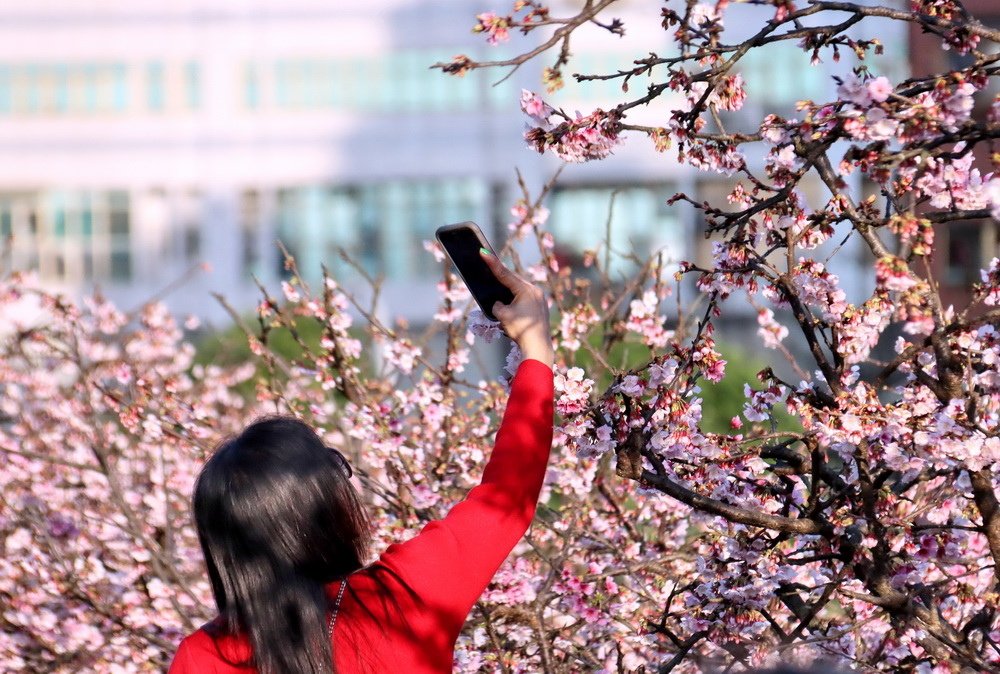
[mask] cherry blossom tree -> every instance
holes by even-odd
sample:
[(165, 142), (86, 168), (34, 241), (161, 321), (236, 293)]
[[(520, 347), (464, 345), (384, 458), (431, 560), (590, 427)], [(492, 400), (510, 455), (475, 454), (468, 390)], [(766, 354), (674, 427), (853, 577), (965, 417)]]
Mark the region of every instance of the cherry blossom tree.
[[(614, 73), (575, 73), (577, 81), (613, 80), (622, 83), (621, 104), (571, 116), (529, 90), (522, 93), (528, 146), (572, 162), (606, 159), (631, 134), (700, 171), (722, 173), (734, 181), (726, 203), (710, 204), (679, 193), (669, 200), (698, 208), (715, 243), (712, 265), (684, 264), (678, 277), (693, 278), (708, 305), (692, 333), (666, 335), (656, 291), (637, 297), (625, 328), (641, 336), (654, 355), (639, 367), (615, 373), (614, 383), (571, 410), (562, 402), (562, 432), (583, 457), (609, 456), (618, 476), (635, 482), (645, 501), (653, 490), (676, 509), (665, 521), (633, 521), (633, 526), (686, 524), (660, 536), (668, 549), (693, 555), (673, 569), (666, 598), (650, 598), (645, 620), (653, 645), (642, 654), (656, 671), (688, 671), (822, 657), (867, 671), (988, 671), (1000, 666), (997, 582), (1000, 576), (1000, 512), (996, 496), (1000, 438), (1000, 379), (997, 375), (1000, 262), (994, 257), (964, 307), (943, 304), (932, 265), (935, 228), (965, 220), (1000, 218), (1000, 176), (982, 169), (999, 165), (1000, 99), (982, 100), (998, 73), (1000, 31), (976, 20), (958, 0), (912, 0), (908, 7), (864, 2), (761, 0), (742, 3), (665, 2), (658, 16), (674, 44), (670, 55), (647, 54)], [(702, 431), (699, 381), (723, 378), (726, 368), (713, 343), (713, 324), (734, 294), (756, 303), (762, 344), (792, 358), (797, 381), (765, 368), (728, 435)], [(750, 92), (738, 70), (747, 53), (791, 42), (817, 62), (854, 54), (859, 64), (837, 80), (837, 101), (799, 101), (794, 118), (769, 114), (748, 132), (728, 130), (723, 113), (741, 110)], [(480, 67), (515, 69), (532, 59), (549, 59), (541, 78), (549, 93), (558, 89), (572, 64), (570, 37), (588, 23), (622, 35), (624, 23), (607, 15), (615, 1), (586, 1), (577, 14), (559, 18), (539, 2), (518, 0), (508, 14), (481, 13), (473, 30), (500, 44), (514, 31), (541, 36), (534, 47), (513, 58), (477, 62), (463, 55), (437, 66), (457, 76)], [(965, 58), (964, 68), (894, 82), (870, 72), (865, 59), (883, 48), (878, 40), (852, 38), (852, 27), (869, 20), (908, 22)], [(874, 293), (852, 302), (829, 261), (852, 239), (871, 252)], [(773, 10), (742, 39), (730, 40), (725, 25), (732, 15), (746, 27), (748, 5)], [(663, 126), (633, 124), (629, 116), (666, 99)], [(809, 208), (801, 187), (811, 177), (826, 188), (826, 203)], [(777, 431), (773, 415), (785, 409), (801, 423), (795, 432)], [(878, 359), (872, 353), (885, 333), (896, 336), (891, 357)], [(806, 346), (806, 357), (796, 358), (783, 342), (793, 330)], [(852, 172), (875, 188), (867, 198), (848, 186)], [(616, 482), (611, 493), (628, 494), (630, 489)], [(977, 102), (988, 112), (972, 116)]]
[[(725, 21), (740, 7), (671, 0), (650, 10), (674, 41), (676, 54), (641, 56), (629, 71), (579, 76), (649, 85), (612, 109), (571, 116), (529, 91), (519, 101), (532, 124), (524, 140), (567, 161), (600, 160), (633, 135), (697, 169), (731, 176), (734, 186), (724, 205), (673, 194), (672, 203), (698, 209), (715, 241), (713, 264), (672, 266), (661, 251), (632, 251), (633, 274), (611, 279), (609, 242), (597, 237), (574, 269), (561, 260), (546, 225), (548, 185), (522, 192), (500, 254), (546, 289), (552, 301), (557, 415), (552, 464), (535, 523), (472, 612), (456, 651), (456, 672), (736, 672), (770, 663), (824, 660), (863, 671), (986, 672), (1000, 667), (997, 607), (1000, 511), (996, 496), (1000, 414), (1000, 262), (993, 260), (965, 306), (943, 305), (931, 264), (935, 226), (1000, 214), (1000, 179), (984, 171), (1000, 129), (1000, 103), (986, 100), (987, 118), (970, 114), (999, 66), (981, 45), (1000, 38), (955, 2), (921, 1), (908, 8), (819, 0), (740, 3), (774, 8), (750, 39), (727, 43)], [(411, 536), (426, 522), (442, 516), (478, 481), (520, 353), (512, 348), (502, 377), (479, 379), (469, 364), (499, 332), (479, 314), (434, 243), (425, 244), (442, 265), (441, 302), (427, 331), (381, 321), (377, 278), (365, 304), (328, 273), (311, 288), (290, 259), (282, 288), (261, 287), (261, 301), (250, 321), (233, 310), (253, 357), (238, 366), (197, 365), (178, 321), (158, 303), (126, 315), (98, 295), (79, 303), (42, 289), (30, 274), (8, 274), (0, 290), (0, 450), (0, 661), (25, 671), (161, 672), (182, 635), (213, 615), (211, 599), (188, 509), (193, 478), (213, 445), (260, 413), (295, 413), (350, 456), (372, 510), (380, 546)], [(790, 41), (818, 60), (849, 52), (861, 59), (880, 45), (852, 38), (851, 27), (873, 19), (914, 22), (969, 60), (963, 69), (895, 83), (858, 68), (839, 82), (837, 101), (802, 101), (795, 119), (769, 115), (750, 132), (729, 131), (723, 122), (751, 96), (737, 70), (747, 52)], [(605, 13), (614, 0), (589, 0), (573, 17), (557, 18), (542, 4), (518, 1), (510, 13), (480, 13), (473, 29), (496, 44), (521, 31), (542, 36), (536, 47), (514, 58), (480, 63), (463, 56), (441, 66), (454, 74), (552, 56), (542, 83), (555, 88), (572, 66), (569, 37), (581, 25), (596, 23), (615, 36), (627, 27)], [(755, 303), (761, 342), (778, 356), (746, 390), (728, 433), (704, 427), (705, 390), (728, 374), (714, 331), (719, 318), (738, 297)], [(849, 237), (871, 251), (871, 297), (850, 299), (829, 263)], [(632, 110), (661, 98), (679, 101), (661, 126), (630, 124)], [(814, 175), (829, 192), (823, 207), (808, 207), (800, 185)], [(877, 195), (863, 199), (846, 184), (852, 172), (877, 185)], [(291, 352), (274, 348), (279, 334), (297, 345)]]

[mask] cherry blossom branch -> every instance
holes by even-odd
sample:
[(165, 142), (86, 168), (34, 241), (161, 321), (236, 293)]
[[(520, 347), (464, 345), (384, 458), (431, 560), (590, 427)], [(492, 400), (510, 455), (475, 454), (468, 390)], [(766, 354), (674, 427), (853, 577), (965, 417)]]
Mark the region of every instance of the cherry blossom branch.
[(806, 0), (810, 5), (822, 10), (832, 10), (849, 12), (859, 16), (888, 18), (908, 22), (912, 22), (943, 29), (953, 29), (960, 28), (978, 36), (1000, 43), (1000, 31), (986, 26), (970, 15), (966, 14), (961, 21), (957, 22), (926, 14), (914, 12), (908, 12), (882, 6), (868, 6), (845, 2), (839, 2), (832, 0)]
[(459, 60), (448, 63), (440, 62), (433, 64), (430, 68), (437, 68), (447, 73), (463, 74), (469, 70), (493, 67), (514, 67), (507, 77), (524, 63), (545, 52), (568, 37), (579, 26), (590, 21), (598, 14), (617, 0), (601, 0), (595, 4), (589, 1), (585, 5), (583, 11), (571, 18), (559, 20), (553, 19), (548, 21), (543, 25), (561, 24), (561, 27), (554, 31), (553, 35), (537, 47), (527, 52), (510, 59), (479, 62), (463, 57)]
[(659, 458), (651, 452), (643, 453), (654, 465), (657, 471), (642, 470), (640, 477), (641, 482), (652, 486), (690, 507), (722, 517), (731, 522), (793, 534), (817, 535), (815, 534), (832, 535), (831, 525), (812, 520), (784, 517), (753, 511), (735, 506), (703, 496), (673, 481), (667, 477), (665, 468)]
[(993, 487), (993, 472), (988, 468), (983, 468), (977, 471), (970, 471), (969, 475), (973, 491), (974, 500), (982, 518), (981, 532), (986, 536), (994, 563), (994, 573), (1000, 581), (1000, 506)]

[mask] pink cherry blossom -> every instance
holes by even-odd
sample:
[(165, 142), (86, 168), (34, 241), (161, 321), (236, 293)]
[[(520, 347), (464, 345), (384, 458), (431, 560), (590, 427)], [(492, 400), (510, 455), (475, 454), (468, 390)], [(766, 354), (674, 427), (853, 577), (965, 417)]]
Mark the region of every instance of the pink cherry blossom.
[(863, 108), (870, 106), (873, 100), (872, 94), (864, 81), (855, 74), (852, 73), (843, 78), (842, 83), (838, 86), (837, 91), (838, 96), (843, 100), (854, 104)]
[(761, 338), (767, 348), (776, 349), (789, 333), (787, 328), (776, 321), (772, 310), (767, 307), (758, 311), (757, 318), (759, 326), (757, 333)]
[(486, 34), (488, 43), (494, 46), (502, 42), (507, 42), (509, 39), (509, 33), (510, 17), (503, 17), (499, 16), (494, 12), (485, 12), (480, 14), (476, 15), (477, 23), (472, 30), (477, 33), (481, 32)]
[(893, 92), (893, 88), (888, 79), (882, 75), (869, 80), (866, 84), (867, 91), (872, 101), (879, 103), (886, 101)]

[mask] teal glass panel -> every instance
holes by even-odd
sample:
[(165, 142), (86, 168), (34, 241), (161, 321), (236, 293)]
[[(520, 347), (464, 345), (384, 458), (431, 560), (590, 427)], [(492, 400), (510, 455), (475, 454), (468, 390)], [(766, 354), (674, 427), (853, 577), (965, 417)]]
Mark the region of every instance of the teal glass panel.
[(127, 67), (123, 64), (114, 64), (110, 69), (112, 80), (112, 95), (111, 106), (112, 110), (120, 112), (128, 108), (128, 92)]
[(381, 214), (378, 201), (379, 191), (376, 187), (367, 186), (358, 189), (358, 214), (357, 225), (359, 233), (358, 250), (358, 256), (364, 269), (370, 274), (377, 274), (381, 269), (383, 233), (381, 225)]
[(43, 217), (42, 222), (48, 225), (45, 229), (45, 233), (57, 238), (62, 239), (66, 237), (67, 231), (67, 223), (66, 212), (68, 203), (68, 196), (65, 192), (59, 191), (53, 191), (43, 195), (42, 202)]
[[(475, 78), (466, 76), (458, 79), (453, 79), (448, 83), (454, 88), (453, 99), (448, 102), (448, 107), (453, 107), (462, 110), (472, 110), (479, 107), (479, 87), (485, 84), (482, 78)], [(434, 75), (444, 80), (444, 75), (434, 70)]]
[(97, 66), (97, 88), (96, 111), (103, 112), (114, 110), (115, 84), (113, 70), (111, 66), (105, 65)]
[(37, 113), (41, 107), (41, 68), (36, 65), (28, 65), (24, 70), (25, 92), (25, 108), (24, 112), (31, 114)]
[(130, 253), (126, 250), (116, 250), (111, 253), (110, 260), (110, 275), (112, 280), (122, 282), (130, 281), (132, 277), (132, 266)]
[[(671, 191), (665, 186), (624, 188), (617, 190), (613, 188), (570, 188), (557, 191), (551, 199), (550, 227), (557, 240), (577, 255), (587, 249), (601, 249), (599, 258), (603, 264), (604, 252), (609, 242), (611, 252), (608, 272), (613, 276), (630, 273), (635, 270), (634, 264), (625, 257), (634, 251), (641, 259), (653, 251), (663, 248), (666, 261), (677, 262), (684, 257), (682, 224), (659, 204)], [(609, 217), (610, 208), (610, 242), (606, 230)]]
[[(289, 104), (288, 79), (288, 64), (284, 61), (278, 61), (274, 67), (275, 91), (275, 98), (276, 102), (279, 107), (287, 107)], [(294, 197), (290, 196), (288, 198), (294, 200)]]
[(800, 68), (799, 73), (801, 77), (801, 90), (806, 93), (798, 98), (807, 98), (816, 101), (823, 100), (828, 96), (831, 80), (828, 74), (821, 67), (811, 66), (807, 64)]
[(389, 65), (390, 77), (396, 81), (395, 90), (398, 108), (407, 111), (412, 111), (416, 109), (421, 87), (420, 59), (417, 53), (410, 51), (395, 53), (390, 58)]
[(327, 72), (325, 85), (327, 93), (327, 99), (328, 103), (331, 107), (338, 108), (344, 107), (348, 101), (348, 84), (349, 70), (342, 61), (334, 60), (327, 63)]
[(10, 67), (5, 65), (0, 65), (0, 114), (9, 114), (12, 110), (12, 94), (11, 71)]
[(84, 237), (89, 238), (93, 235), (93, 213), (89, 206), (88, 206), (81, 211), (81, 233)]
[(399, 109), (399, 96), (397, 90), (397, 83), (392, 75), (392, 57), (372, 57), (370, 64), (370, 74), (373, 93), (372, 106), (383, 112), (392, 112)]
[(126, 240), (130, 233), (130, 223), (129, 196), (128, 192), (122, 191), (112, 191), (108, 193), (108, 200), (110, 233), (112, 237), (121, 240)]
[(292, 63), (290, 70), (290, 86), (291, 104), (293, 107), (300, 108), (306, 105), (307, 97), (307, 86), (305, 81), (306, 65), (303, 61), (296, 61)]
[(307, 81), (309, 68), (306, 61), (299, 60), (294, 62), (291, 72), (291, 83), (292, 105), (297, 108), (302, 108), (307, 107), (309, 98)]
[(54, 89), (52, 93), (52, 103), (53, 111), (60, 114), (64, 114), (69, 111), (69, 66), (60, 64), (53, 67), (52, 72), (53, 85)]
[(378, 88), (379, 108), (386, 112), (395, 112), (403, 109), (402, 80), (401, 76), (405, 62), (405, 52), (395, 52), (381, 57), (378, 61), (378, 68), (380, 72)]
[(12, 235), (12, 215), (9, 206), (5, 205), (0, 207), (0, 238), (5, 239)]
[(352, 107), (362, 110), (371, 110), (377, 102), (376, 92), (373, 86), (374, 79), (370, 60), (366, 57), (350, 59), (352, 71), (352, 94), (351, 101)]
[(83, 101), (84, 111), (91, 113), (98, 111), (99, 101), (99, 68), (94, 65), (88, 65), (83, 67), (83, 73), (82, 77), (83, 83)]
[[(444, 110), (450, 107), (449, 100), (455, 93), (454, 87), (460, 82), (469, 79), (469, 74), (462, 78), (458, 78), (454, 76), (446, 76), (438, 71), (431, 71), (422, 72), (420, 79), (421, 85), (418, 101), (418, 107), (423, 110), (432, 111)], [(452, 60), (442, 50), (428, 53), (428, 63), (441, 62)]]
[(341, 74), (343, 91), (342, 99), (342, 103), (345, 108), (352, 109), (356, 108), (357, 91), (362, 84), (362, 79), (357, 67), (357, 62), (353, 59), (342, 59), (339, 63), (339, 69)]
[(300, 269), (304, 274), (315, 275), (322, 262), (322, 242), (326, 225), (324, 215), (324, 190), (316, 185), (303, 189), (301, 222), (298, 238), (300, 242), (298, 263)]
[[(520, 87), (516, 85), (513, 78), (508, 78), (502, 82), (497, 83), (508, 71), (497, 70), (496, 72), (485, 70), (467, 74), (466, 77), (473, 76), (479, 76), (485, 78), (484, 85), (486, 104), (493, 109), (504, 111), (517, 110), (520, 93)], [(488, 53), (491, 60), (507, 60), (517, 55), (514, 51), (506, 47), (492, 48)], [(446, 75), (439, 70), (432, 70), (435, 76), (447, 79), (454, 76)], [(432, 62), (451, 61), (450, 57), (438, 58)]]
[(243, 79), (244, 85), (244, 104), (247, 108), (252, 110), (258, 108), (260, 104), (260, 86), (258, 69), (256, 64), (251, 63), (244, 65), (244, 75)]
[(196, 109), (200, 107), (202, 103), (202, 81), (200, 64), (196, 62), (189, 62), (184, 65), (184, 77), (186, 101), (188, 108), (192, 109)]
[(386, 245), (382, 249), (382, 257), (380, 264), (387, 274), (397, 278), (405, 278), (411, 275), (411, 257), (413, 250), (412, 241), (410, 237), (416, 217), (421, 206), (415, 202), (415, 185), (398, 182), (390, 182), (375, 189), (379, 203), (383, 225)]
[[(297, 190), (280, 190), (277, 195), (277, 220), (278, 226), (277, 239), (293, 256), (297, 255), (299, 246), (292, 226), (298, 219)], [(283, 278), (287, 278), (289, 272), (284, 267), (283, 256), (277, 254), (276, 259), (278, 263), (278, 274)]]
[(324, 69), (321, 62), (314, 60), (310, 60), (303, 63), (302, 84), (303, 89), (302, 94), (304, 107), (311, 108), (317, 108), (325, 105), (324, 86)]
[(165, 69), (164, 64), (156, 62), (147, 64), (146, 68), (147, 102), (148, 109), (152, 111), (161, 111), (164, 109), (166, 100), (165, 87)]
[(328, 188), (313, 186), (284, 191), (279, 196), (279, 238), (298, 259), (300, 273), (310, 284), (319, 281), (321, 263), (334, 270), (347, 271), (346, 264), (339, 259), (338, 248), (343, 248), (368, 274), (381, 274), (396, 280), (429, 276), (438, 273), (438, 267), (423, 249), (421, 241), (433, 238), (434, 229), (442, 224), (470, 219), (486, 193), (485, 184), (473, 178), (429, 181), (393, 181), (350, 188)]

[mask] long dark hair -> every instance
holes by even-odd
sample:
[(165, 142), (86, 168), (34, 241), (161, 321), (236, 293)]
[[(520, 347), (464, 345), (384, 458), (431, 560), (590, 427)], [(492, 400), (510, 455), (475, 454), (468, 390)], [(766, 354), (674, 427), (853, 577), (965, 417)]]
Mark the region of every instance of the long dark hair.
[(250, 664), (263, 674), (330, 674), (335, 670), (326, 626), (329, 607), (325, 585), (362, 567), (368, 555), (371, 529), (367, 514), (349, 478), (349, 468), (341, 454), (327, 447), (309, 426), (291, 417), (270, 417), (255, 421), (237, 436), (224, 440), (203, 468), (195, 486), (193, 504), (197, 528), (223, 630), (230, 635), (245, 634), (252, 650)]

